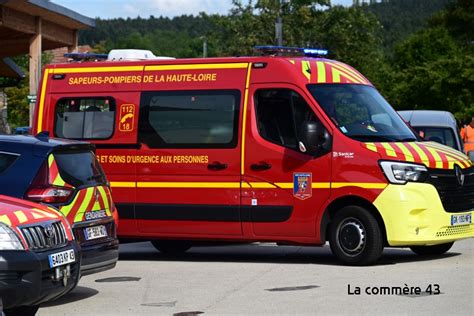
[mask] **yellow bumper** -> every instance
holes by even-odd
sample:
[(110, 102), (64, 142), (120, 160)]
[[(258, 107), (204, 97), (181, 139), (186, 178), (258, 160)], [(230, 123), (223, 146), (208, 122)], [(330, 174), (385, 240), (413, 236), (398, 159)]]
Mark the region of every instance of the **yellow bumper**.
[(451, 226), (451, 215), (466, 214), (464, 213), (447, 213), (444, 209), (435, 187), (430, 184), (418, 183), (408, 183), (405, 185), (399, 185), (389, 184), (374, 202), (382, 217), (386, 227), (388, 243), (392, 246), (431, 245), (445, 243), (465, 238), (474, 237), (474, 224), (469, 225)]

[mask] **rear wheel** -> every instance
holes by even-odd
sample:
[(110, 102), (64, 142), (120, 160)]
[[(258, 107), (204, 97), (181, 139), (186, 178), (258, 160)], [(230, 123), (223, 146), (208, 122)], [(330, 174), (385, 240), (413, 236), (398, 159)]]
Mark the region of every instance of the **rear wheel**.
[(445, 253), (449, 250), (450, 250), (454, 243), (455, 242), (452, 242), (448, 243), (436, 245), (426, 246), (413, 246), (409, 248), (414, 252), (419, 255), (440, 255)]
[(153, 240), (151, 242), (155, 248), (159, 251), (164, 254), (175, 255), (184, 253), (192, 247), (191, 243), (187, 241), (173, 240)]
[(375, 263), (381, 255), (383, 250), (383, 238), (381, 230), (377, 221), (371, 213), (362, 207), (356, 206), (347, 206), (340, 210), (333, 218), (330, 225), (330, 233), (329, 240), (332, 252), (345, 264), (354, 265), (369, 265)]

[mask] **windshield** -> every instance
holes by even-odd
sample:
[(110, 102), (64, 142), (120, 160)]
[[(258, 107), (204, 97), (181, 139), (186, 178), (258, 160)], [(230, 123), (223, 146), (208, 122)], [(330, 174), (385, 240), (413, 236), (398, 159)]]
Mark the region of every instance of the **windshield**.
[(383, 142), (414, 141), (418, 138), (403, 121), (396, 112), (378, 92), (375, 88), (363, 85), (347, 84), (310, 84), (308, 87), (309, 91), (329, 117), (340, 130), (343, 133), (349, 137), (359, 141), (368, 142)]

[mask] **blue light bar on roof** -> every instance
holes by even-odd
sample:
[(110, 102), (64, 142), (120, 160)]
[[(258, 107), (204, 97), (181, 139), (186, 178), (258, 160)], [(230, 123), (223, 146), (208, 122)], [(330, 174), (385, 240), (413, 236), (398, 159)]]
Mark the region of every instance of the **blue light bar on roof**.
[(328, 50), (326, 49), (322, 49), (308, 48), (304, 48), (303, 51), (305, 56), (327, 56), (328, 54)]
[(291, 55), (291, 54), (296, 55), (301, 55), (309, 57), (327, 56), (329, 51), (325, 49), (311, 48), (288, 47), (284, 46), (254, 46), (254, 50), (264, 55), (280, 55), (284, 54)]
[(104, 60), (108, 58), (108, 54), (85, 53), (84, 53), (68, 53), (64, 54), (64, 57), (72, 59), (76, 61), (83, 60)]

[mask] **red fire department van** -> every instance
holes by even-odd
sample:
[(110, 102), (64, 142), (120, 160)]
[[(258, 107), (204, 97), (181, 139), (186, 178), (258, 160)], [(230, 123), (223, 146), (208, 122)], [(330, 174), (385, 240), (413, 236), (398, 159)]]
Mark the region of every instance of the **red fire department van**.
[(151, 240), (160, 251), (184, 251), (199, 241), (260, 241), (304, 245), (324, 245), (328, 240), (334, 254), (344, 263), (359, 265), (375, 263), (385, 246), (409, 247), (418, 254), (440, 254), (449, 250), (455, 240), (474, 236), (472, 213), (474, 206), (474, 166), (465, 155), (440, 144), (420, 141), (366, 78), (350, 66), (334, 60), (304, 56), (278, 56), (285, 49), (270, 47), (264, 56), (197, 59), (157, 59), (143, 56), (139, 61), (120, 60), (116, 51), (114, 60), (51, 65), (44, 70), (36, 111), (34, 132), (47, 131), (58, 137), (91, 141), (97, 146), (98, 158), (110, 181), (120, 220), (119, 237)]

